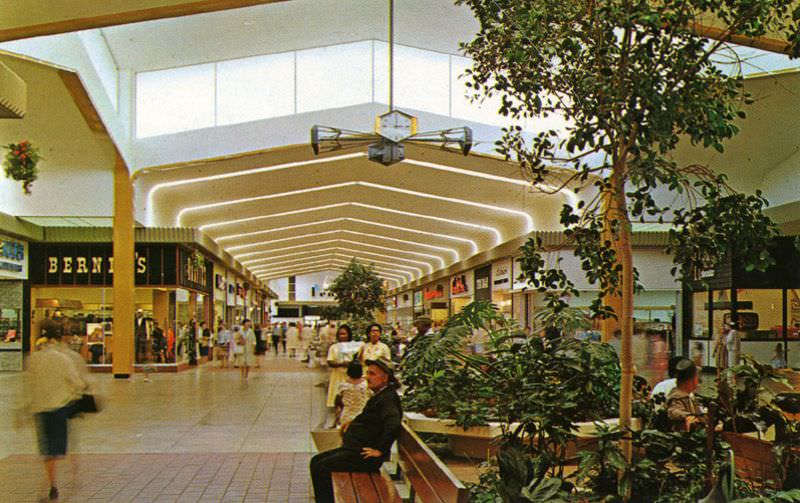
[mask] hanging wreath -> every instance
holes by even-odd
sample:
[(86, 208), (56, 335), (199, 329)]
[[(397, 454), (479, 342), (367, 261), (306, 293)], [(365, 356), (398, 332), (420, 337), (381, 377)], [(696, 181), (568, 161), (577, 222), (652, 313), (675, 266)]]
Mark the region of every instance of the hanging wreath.
[(29, 141), (24, 140), (16, 144), (12, 143), (4, 146), (7, 151), (4, 160), (4, 166), (6, 177), (22, 182), (22, 187), (26, 195), (30, 195), (33, 182), (37, 179), (38, 173), (36, 166), (41, 158), (37, 148), (32, 145)]

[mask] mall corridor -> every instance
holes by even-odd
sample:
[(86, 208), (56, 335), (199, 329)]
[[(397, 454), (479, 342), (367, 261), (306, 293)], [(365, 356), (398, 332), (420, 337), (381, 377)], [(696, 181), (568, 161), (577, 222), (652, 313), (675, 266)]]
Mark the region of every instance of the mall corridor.
[[(114, 380), (110, 374), (92, 374), (96, 387), (105, 398), (105, 407), (100, 413), (72, 421), (70, 456), (59, 467), (59, 486), (62, 502), (311, 502), (307, 464), (314, 449), (309, 433), (324, 418), (324, 388), (317, 385), (325, 379), (325, 372), (306, 368), (299, 362), (269, 357), (252, 373), (246, 386), (241, 386), (238, 369), (213, 369), (209, 364), (181, 373), (153, 374), (147, 383), (143, 374), (136, 374), (129, 380)], [(12, 409), (4, 408), (0, 413), (0, 502), (35, 502), (47, 492), (41, 459), (37, 454), (33, 423), (28, 423), (15, 430)], [(0, 379), (0, 399), (5, 403), (16, 403), (23, 388), (23, 374), (1, 374)]]

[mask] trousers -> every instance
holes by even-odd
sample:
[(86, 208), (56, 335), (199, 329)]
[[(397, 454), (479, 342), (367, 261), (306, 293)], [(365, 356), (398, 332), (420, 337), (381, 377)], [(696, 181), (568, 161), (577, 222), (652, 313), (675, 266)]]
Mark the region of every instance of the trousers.
[(310, 473), (314, 490), (316, 503), (334, 503), (333, 495), (332, 472), (378, 472), (383, 461), (377, 458), (363, 459), (358, 451), (344, 447), (334, 449), (314, 455), (310, 462)]

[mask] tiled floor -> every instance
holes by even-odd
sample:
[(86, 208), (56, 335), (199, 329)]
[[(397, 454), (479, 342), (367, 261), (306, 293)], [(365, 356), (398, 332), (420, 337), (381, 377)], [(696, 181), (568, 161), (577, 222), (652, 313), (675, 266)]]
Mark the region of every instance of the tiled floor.
[[(216, 369), (209, 365), (177, 374), (153, 374), (149, 383), (139, 373), (126, 381), (115, 380), (108, 374), (93, 374), (96, 387), (105, 398), (103, 412), (73, 421), (70, 450), (73, 454), (59, 465), (60, 501), (124, 502), (173, 501), (255, 501), (308, 502), (310, 493), (307, 464), (314, 450), (309, 432), (324, 420), (324, 388), (318, 385), (327, 378), (323, 371), (304, 368), (300, 363), (281, 358), (266, 357), (251, 375), (248, 385), (241, 385), (238, 369)], [(36, 501), (46, 492), (42, 463), (36, 454), (35, 433), (30, 420), (14, 429), (14, 409), (23, 394), (23, 376), (19, 374), (0, 374), (0, 502)]]

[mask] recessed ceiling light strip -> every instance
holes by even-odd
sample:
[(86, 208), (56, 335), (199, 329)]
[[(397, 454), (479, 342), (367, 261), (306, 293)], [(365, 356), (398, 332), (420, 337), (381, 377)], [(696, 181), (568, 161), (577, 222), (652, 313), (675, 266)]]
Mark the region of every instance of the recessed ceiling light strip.
[[(396, 248), (385, 247), (352, 240), (340, 239), (341, 242), (355, 245), (360, 246), (364, 246), (372, 248), (400, 253), (426, 257), (439, 261), (440, 267), (445, 267), (445, 263), (443, 259), (439, 256), (404, 250)], [(301, 259), (294, 259), (297, 260), (303, 260)]]
[[(301, 263), (292, 265), (291, 261), (280, 263), (274, 263), (272, 262), (248, 269), (255, 274), (268, 270), (303, 267), (304, 265), (332, 260), (336, 260), (339, 257), (346, 258), (348, 263), (352, 255), (337, 253), (325, 253), (311, 257), (307, 257), (303, 258)], [(397, 265), (389, 266), (375, 265), (376, 268), (386, 271), (405, 274), (411, 276), (410, 272)], [(331, 250), (337, 251), (341, 249), (335, 248)]]
[[(333, 257), (328, 258), (304, 265), (266, 269), (253, 274), (260, 277), (266, 274), (294, 275), (299, 271), (304, 270), (310, 267), (318, 268), (325, 267), (330, 264), (336, 264), (342, 267), (348, 265), (351, 261), (344, 259), (340, 259)], [(409, 272), (393, 269), (387, 269), (373, 264), (373, 269), (381, 274), (390, 276), (405, 281), (409, 281), (414, 277)]]
[[(368, 257), (362, 255), (366, 252), (344, 248), (338, 248), (335, 250), (339, 251), (350, 252), (346, 254), (333, 252), (329, 255), (343, 257), (349, 261), (353, 258), (357, 258), (363, 262), (369, 263), (373, 263), (379, 266), (387, 266), (410, 273), (413, 271), (418, 277), (422, 275), (423, 271), (419, 268), (411, 265), (394, 262), (388, 262)], [(245, 264), (244, 265), (250, 269), (250, 267)]]
[[(417, 264), (428, 268), (429, 273), (433, 272), (433, 267), (430, 263), (399, 256), (380, 253), (364, 250), (356, 250), (348, 248), (340, 247), (338, 248), (342, 250), (352, 251), (368, 255), (391, 259), (401, 262), (408, 263)], [(248, 261), (243, 261), (242, 264), (245, 265), (252, 263)], [(359, 243), (350, 241), (350, 243), (360, 244)], [(407, 264), (401, 264), (405, 266)]]

